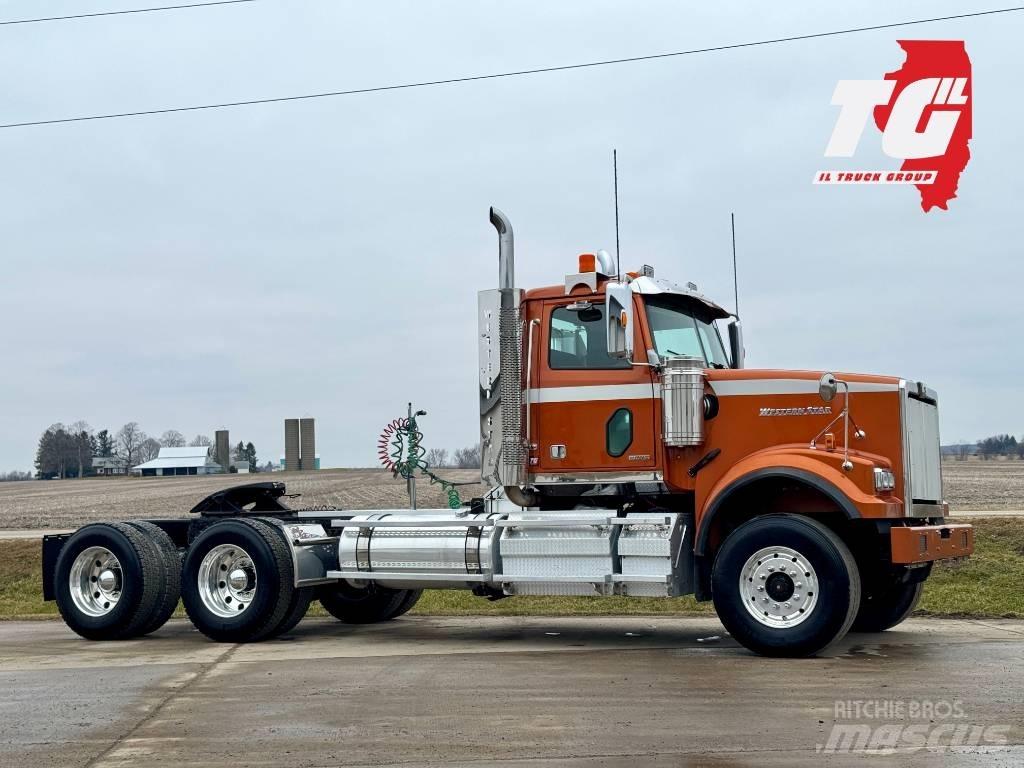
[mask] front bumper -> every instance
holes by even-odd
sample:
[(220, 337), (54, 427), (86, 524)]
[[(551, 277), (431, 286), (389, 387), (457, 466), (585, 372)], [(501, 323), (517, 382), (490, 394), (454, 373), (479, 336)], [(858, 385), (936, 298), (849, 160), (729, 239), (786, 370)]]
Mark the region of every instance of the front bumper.
[(974, 550), (974, 535), (973, 526), (969, 524), (942, 524), (944, 525), (894, 526), (890, 532), (891, 559), (894, 564), (921, 564), (943, 559), (970, 557)]

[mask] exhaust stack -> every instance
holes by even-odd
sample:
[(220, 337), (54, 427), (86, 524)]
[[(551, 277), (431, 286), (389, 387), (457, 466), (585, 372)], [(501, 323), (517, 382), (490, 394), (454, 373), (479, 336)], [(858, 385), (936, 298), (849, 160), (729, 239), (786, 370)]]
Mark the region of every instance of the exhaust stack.
[(480, 348), (481, 466), (483, 481), (503, 486), (514, 495), (526, 480), (526, 452), (524, 443), (522, 413), (521, 330), (520, 310), (521, 292), (515, 288), (514, 271), (514, 241), (511, 223), (501, 211), (492, 207), (489, 214), (490, 221), (497, 231), (499, 240), (499, 286), (497, 290), (482, 291), (479, 296)]
[(510, 220), (500, 211), (492, 206), (489, 210), (489, 217), (490, 221), (498, 233), (499, 239), (499, 288), (502, 292), (502, 308), (506, 308), (505, 298), (507, 293), (510, 297), (514, 287), (514, 237)]

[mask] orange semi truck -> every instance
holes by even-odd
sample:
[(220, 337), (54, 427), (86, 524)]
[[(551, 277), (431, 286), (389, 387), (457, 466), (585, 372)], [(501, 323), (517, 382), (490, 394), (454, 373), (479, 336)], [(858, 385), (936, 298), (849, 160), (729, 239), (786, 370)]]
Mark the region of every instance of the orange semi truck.
[(44, 590), (73, 630), (90, 639), (123, 639), (157, 630), (182, 598), (191, 621), (214, 641), (243, 642), (270, 638), (294, 628), (314, 598), (339, 620), (354, 623), (384, 621), (408, 612), (425, 588), (466, 589), (491, 600), (526, 594), (676, 596), (712, 600), (723, 625), (744, 646), (765, 656), (815, 655), (851, 630), (882, 631), (899, 623), (914, 609), (935, 560), (968, 557), (974, 549), (971, 525), (947, 523), (948, 505), (943, 501), (936, 393), (919, 382), (878, 375), (745, 369), (740, 320), (688, 284), (681, 286), (658, 277), (650, 267), (618, 277), (606, 253), (585, 254), (563, 284), (523, 291), (515, 287), (513, 232), (508, 218), (492, 207), (489, 217), (499, 235), (499, 287), (479, 294), (480, 392), (482, 475), (493, 490), (456, 510), (300, 510), (287, 507), (282, 483), (258, 483), (213, 494), (195, 507), (191, 518), (95, 524), (43, 540)]

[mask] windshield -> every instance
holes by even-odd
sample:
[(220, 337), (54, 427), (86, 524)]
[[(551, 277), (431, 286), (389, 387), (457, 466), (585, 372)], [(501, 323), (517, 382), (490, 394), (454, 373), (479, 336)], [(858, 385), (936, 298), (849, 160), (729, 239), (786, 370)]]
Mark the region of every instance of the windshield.
[(728, 368), (729, 364), (719, 333), (711, 316), (692, 303), (671, 295), (653, 295), (645, 297), (648, 321), (658, 355), (662, 357), (684, 355), (703, 358), (709, 367)]

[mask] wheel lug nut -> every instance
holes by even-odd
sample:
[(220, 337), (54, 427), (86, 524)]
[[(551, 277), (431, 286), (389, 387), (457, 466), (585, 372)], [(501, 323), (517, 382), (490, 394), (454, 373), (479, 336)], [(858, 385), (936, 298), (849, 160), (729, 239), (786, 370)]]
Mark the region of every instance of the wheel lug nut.
[(787, 608), (787, 609), (792, 607), (790, 603), (788, 602), (786, 603), (785, 604), (785, 608)]
[(765, 580), (766, 578), (767, 577), (763, 574), (760, 574), (759, 578), (762, 580)]
[(794, 585), (795, 588), (800, 588), (802, 587), (802, 583), (798, 582), (797, 581)]
[(762, 586), (758, 586), (757, 589), (759, 592), (763, 592), (764, 591), (764, 587)]
[(777, 604), (773, 604), (773, 608), (777, 610), (778, 608), (779, 610), (779, 604), (775, 603)]

